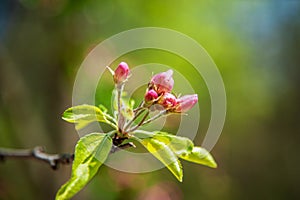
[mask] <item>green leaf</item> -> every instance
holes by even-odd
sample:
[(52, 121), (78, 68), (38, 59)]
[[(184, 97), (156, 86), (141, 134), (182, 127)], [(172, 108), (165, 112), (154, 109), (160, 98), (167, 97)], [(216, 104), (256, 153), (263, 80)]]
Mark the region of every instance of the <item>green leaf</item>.
[(214, 159), (210, 153), (208, 151), (201, 147), (194, 147), (194, 146), (193, 142), (189, 139), (184, 137), (177, 136), (163, 132), (151, 132), (140, 130), (138, 130), (134, 132), (135, 136), (143, 140), (152, 138), (161, 142), (162, 142), (170, 148), (178, 157), (188, 161), (208, 166), (214, 168), (218, 167)]
[(56, 196), (56, 200), (64, 200), (72, 198), (75, 194), (81, 190), (94, 176), (97, 172), (99, 168), (105, 161), (111, 149), (112, 145), (112, 139), (108, 135), (97, 133), (91, 133), (81, 138), (78, 142), (76, 146), (75, 153), (75, 158), (72, 167), (72, 174), (70, 180), (61, 187), (58, 192)]
[(185, 160), (199, 164), (201, 164), (209, 167), (216, 168), (217, 166), (217, 164), (211, 154), (205, 149), (201, 147), (194, 147), (191, 153), (187, 154), (184, 154), (179, 157)]
[(144, 138), (146, 139), (142, 139), (141, 142), (150, 153), (151, 153), (167, 167), (180, 182), (182, 182), (183, 173), (181, 164), (174, 152), (164, 143), (153, 138)]
[(156, 132), (152, 132), (141, 130), (137, 129), (139, 130), (136, 130), (133, 132), (135, 137), (140, 138), (138, 139), (152, 138)]
[(155, 132), (153, 136), (153, 138), (158, 140), (164, 143), (170, 147), (174, 153), (178, 156), (191, 153), (194, 146), (193, 142), (189, 139), (185, 137), (177, 136), (163, 132)]
[(115, 125), (107, 119), (108, 115), (106, 112), (103, 112), (103, 105), (101, 109), (95, 106), (89, 105), (84, 104), (84, 105), (75, 106), (67, 109), (63, 114), (62, 120), (63, 119), (68, 122), (77, 124), (76, 125), (76, 129), (81, 129), (88, 125), (89, 124), (96, 121), (101, 122), (103, 122), (111, 125), (115, 128)]
[(189, 139), (185, 137), (177, 136), (163, 132), (158, 131), (154, 132), (150, 132), (141, 130), (138, 130), (134, 132), (134, 134), (135, 136), (141, 139), (149, 138), (153, 138), (164, 143), (165, 144), (169, 147), (170, 147), (173, 152), (178, 156), (185, 154), (191, 153), (192, 150), (194, 146), (193, 142)]

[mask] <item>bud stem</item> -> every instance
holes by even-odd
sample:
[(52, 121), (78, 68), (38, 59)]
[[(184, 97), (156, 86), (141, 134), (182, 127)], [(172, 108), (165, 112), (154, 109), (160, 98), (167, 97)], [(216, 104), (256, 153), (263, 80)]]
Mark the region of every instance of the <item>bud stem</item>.
[(144, 123), (140, 125), (144, 125), (150, 123), (155, 120), (163, 116), (168, 114), (168, 111), (167, 113), (168, 110), (164, 110), (160, 112), (156, 115), (149, 119), (144, 122), (142, 122)]
[(144, 105), (144, 101), (142, 101), (137, 108), (134, 109), (133, 112), (136, 113), (144, 108), (145, 108)]
[(144, 122), (148, 116), (149, 114), (149, 110), (147, 110), (147, 112), (139, 123), (139, 124), (134, 127), (128, 131), (126, 132), (132, 132), (136, 130), (141, 126), (142, 126)]
[(122, 113), (121, 110), (121, 96), (124, 88), (124, 84), (122, 83), (123, 84), (118, 84), (117, 87), (117, 97), (118, 113), (118, 124), (119, 132), (122, 133), (123, 133), (123, 127), (125, 122), (125, 118)]
[(133, 119), (128, 122), (124, 128), (125, 131), (129, 128), (132, 123), (143, 113), (146, 109), (142, 107), (137, 107), (139, 108), (135, 113), (135, 115)]

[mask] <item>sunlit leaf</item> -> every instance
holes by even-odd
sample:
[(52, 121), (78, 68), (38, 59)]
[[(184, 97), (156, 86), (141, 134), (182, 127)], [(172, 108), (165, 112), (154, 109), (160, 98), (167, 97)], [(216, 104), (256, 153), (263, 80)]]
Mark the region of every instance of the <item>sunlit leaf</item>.
[(185, 137), (178, 136), (166, 133), (167, 132), (154, 131), (156, 132), (151, 132), (140, 130), (138, 130), (134, 132), (135, 136), (141, 139), (149, 138), (153, 138), (160, 141), (169, 146), (174, 153), (178, 156), (185, 154), (187, 154), (191, 152), (194, 146), (193, 142), (189, 139)]
[(135, 136), (143, 140), (148, 139), (148, 140), (152, 138), (161, 142), (168, 146), (178, 157), (188, 161), (208, 166), (214, 168), (218, 167), (212, 156), (208, 151), (201, 147), (194, 147), (194, 146), (193, 142), (189, 139), (184, 137), (172, 135), (165, 132), (151, 132), (140, 130), (138, 130), (134, 132)]
[(153, 136), (153, 138), (158, 140), (164, 143), (170, 147), (174, 153), (178, 156), (185, 154), (189, 154), (192, 150), (194, 146), (193, 142), (189, 139), (185, 137), (178, 136), (166, 133), (167, 132), (155, 132)]
[(106, 107), (103, 105), (101, 104), (98, 106), (101, 111), (106, 114), (107, 114), (107, 110), (108, 111)]
[(138, 138), (142, 139), (149, 138), (153, 137), (156, 132), (152, 132), (141, 130), (137, 130), (132, 133)]
[(107, 135), (98, 133), (92, 133), (81, 138), (78, 142), (76, 146), (75, 153), (75, 158), (72, 167), (72, 174), (70, 180), (61, 187), (58, 192), (56, 196), (56, 200), (64, 200), (69, 199), (82, 189), (94, 176), (97, 172), (99, 168), (105, 161), (110, 151), (112, 146), (112, 142), (111, 138)]
[(194, 147), (191, 153), (187, 154), (184, 154), (179, 157), (181, 158), (188, 161), (204, 165), (209, 167), (216, 168), (217, 166), (217, 164), (211, 154), (205, 149), (201, 147)]
[(101, 109), (95, 106), (89, 105), (84, 105), (75, 106), (67, 109), (63, 114), (62, 120), (63, 119), (68, 122), (77, 124), (76, 125), (76, 129), (81, 129), (88, 125), (89, 124), (96, 121), (101, 122), (107, 123), (111, 125), (112, 124), (107, 118), (108, 113), (103, 112), (104, 108)]
[(150, 153), (151, 153), (167, 167), (180, 182), (182, 182), (183, 173), (181, 164), (174, 152), (164, 143), (153, 138), (146, 138), (141, 141), (142, 143)]

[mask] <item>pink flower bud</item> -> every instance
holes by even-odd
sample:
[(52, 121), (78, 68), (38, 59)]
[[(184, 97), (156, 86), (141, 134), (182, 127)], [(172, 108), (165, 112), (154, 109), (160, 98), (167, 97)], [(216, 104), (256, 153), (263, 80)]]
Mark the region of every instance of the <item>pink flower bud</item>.
[(157, 74), (153, 76), (150, 82), (150, 83), (159, 95), (166, 92), (171, 92), (172, 88), (173, 88), (174, 82), (173, 77), (172, 79), (173, 72), (172, 70), (168, 70), (168, 71)]
[(123, 62), (121, 62), (118, 66), (116, 70), (114, 72), (114, 81), (117, 85), (118, 84), (126, 80), (128, 76), (130, 71), (128, 66), (127, 63)]
[(163, 107), (168, 109), (169, 108), (174, 108), (177, 104), (177, 100), (175, 96), (173, 94), (169, 93), (165, 93), (160, 99), (158, 103), (163, 106)]
[(187, 95), (183, 96), (178, 99), (177, 100), (178, 105), (177, 106), (175, 110), (173, 111), (176, 112), (186, 112), (192, 108), (198, 101), (198, 97), (197, 94), (192, 94), (194, 95)]
[(145, 101), (147, 102), (152, 101), (158, 98), (158, 95), (155, 90), (152, 89), (148, 91), (147, 92), (145, 95)]

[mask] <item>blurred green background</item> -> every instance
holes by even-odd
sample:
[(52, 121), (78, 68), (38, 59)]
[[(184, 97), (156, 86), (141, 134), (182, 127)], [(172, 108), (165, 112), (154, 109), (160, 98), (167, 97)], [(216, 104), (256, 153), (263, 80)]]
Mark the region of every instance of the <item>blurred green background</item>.
[[(227, 94), (228, 107), (226, 122), (222, 135), (212, 152), (220, 166), (215, 170), (184, 161), (184, 183), (178, 183), (166, 169), (144, 174), (128, 174), (104, 167), (87, 187), (73, 199), (137, 199), (141, 200), (166, 199), (237, 199), (300, 199), (300, 155), (299, 91), (300, 79), (300, 0), (274, 1), (269, 0), (253, 1), (199, 1), (193, 0), (189, 1), (153, 0), (148, 2), (135, 0), (128, 1), (80, 0), (1, 0), (0, 5), (0, 147), (29, 148), (39, 145), (45, 146), (48, 152), (72, 152), (78, 136), (73, 126), (61, 120), (61, 113), (72, 104), (72, 88), (77, 70), (85, 57), (94, 46), (108, 37), (128, 29), (147, 26), (165, 27), (179, 31), (197, 40), (208, 52), (216, 63), (223, 77)], [(45, 163), (26, 160), (8, 160), (0, 165), (0, 199), (53, 199), (57, 190), (70, 177), (70, 166), (63, 166), (55, 172)], [(150, 50), (144, 50), (128, 54), (123, 59), (133, 66), (150, 62), (157, 62), (172, 66), (182, 71), (189, 64), (182, 59), (166, 52)], [(200, 129), (194, 142), (200, 146), (208, 126), (210, 115), (210, 104), (209, 95), (203, 80), (193, 79), (193, 74), (187, 74), (194, 84), (200, 98), (201, 118)], [(105, 80), (101, 86), (104, 93), (110, 94), (111, 82)], [(101, 98), (96, 97), (97, 102), (108, 102), (109, 97)], [(114, 62), (113, 68), (122, 59)]]

